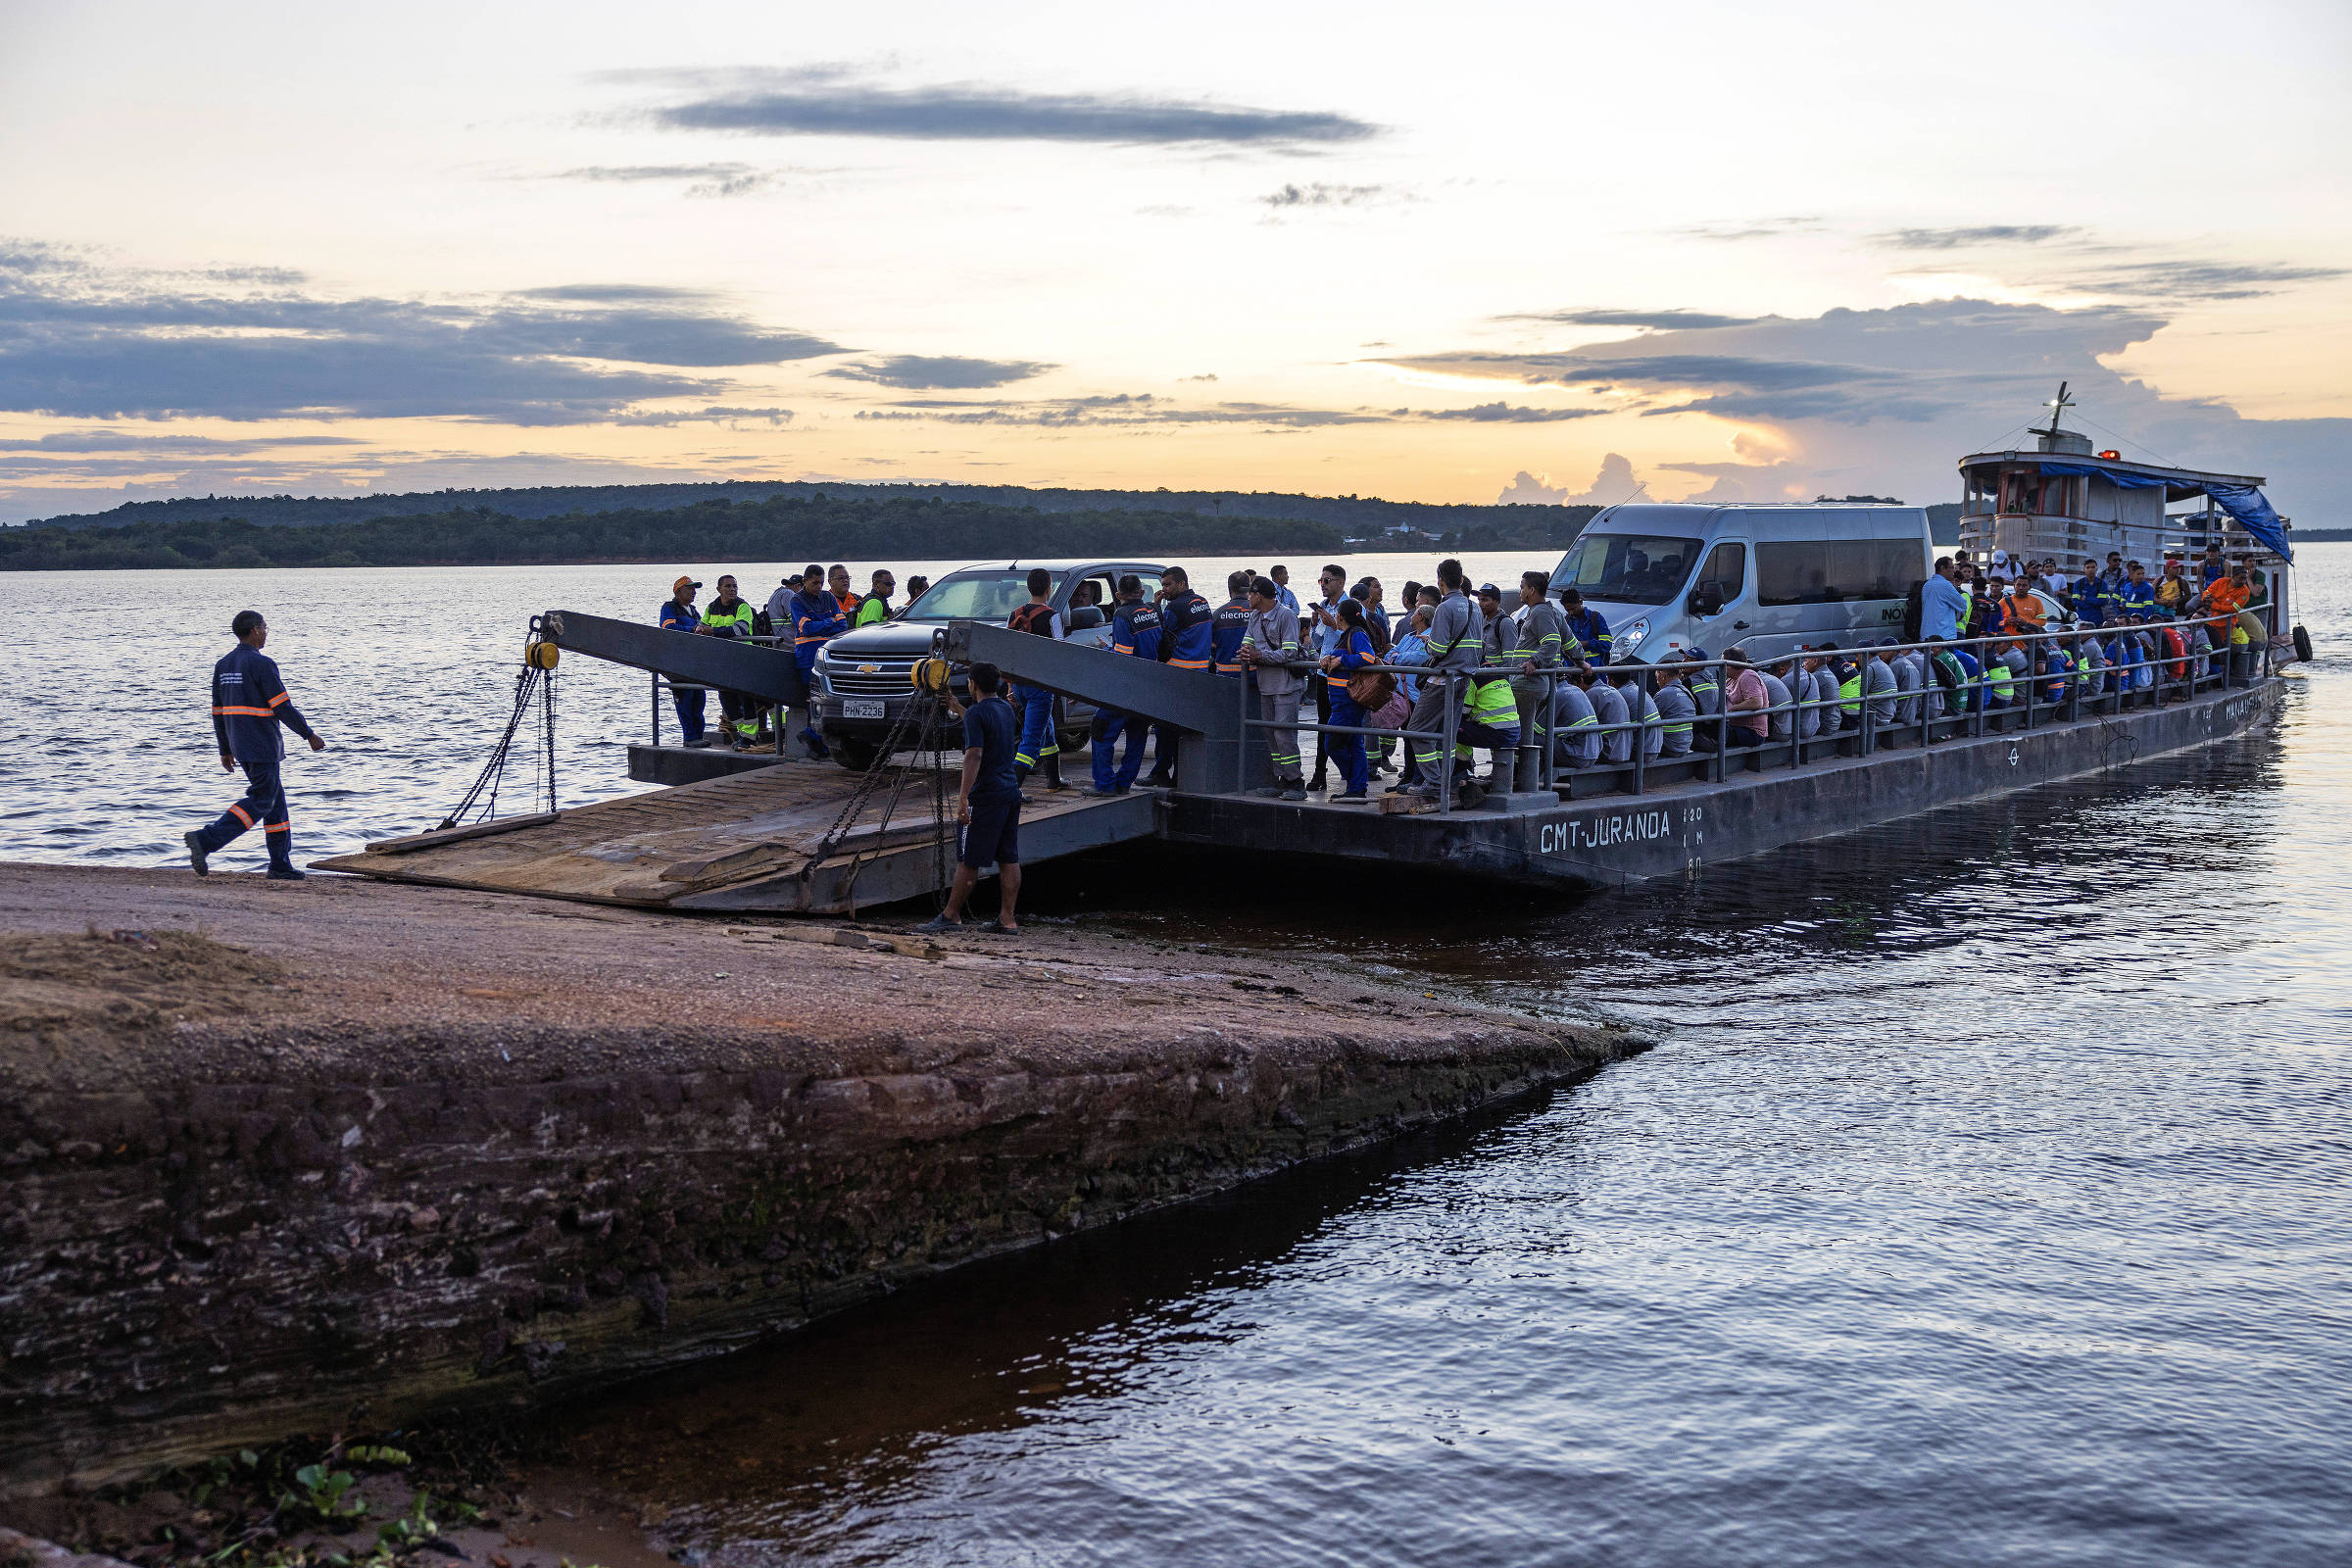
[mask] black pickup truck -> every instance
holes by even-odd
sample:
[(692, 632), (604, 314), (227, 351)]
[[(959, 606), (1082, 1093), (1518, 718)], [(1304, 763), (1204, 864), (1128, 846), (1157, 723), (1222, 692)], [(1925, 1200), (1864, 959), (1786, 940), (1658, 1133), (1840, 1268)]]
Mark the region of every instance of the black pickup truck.
[[(825, 644), (814, 661), (811, 696), (821, 731), (836, 760), (858, 771), (869, 766), (912, 694), (911, 666), (931, 652), (934, 632), (959, 618), (1003, 626), (1015, 609), (1028, 602), (1027, 576), (1040, 565), (1054, 575), (1053, 601), (1071, 642), (1106, 644), (1118, 577), (1131, 572), (1144, 580), (1148, 593), (1156, 591), (1162, 564), (1143, 562), (1064, 560), (966, 566), (939, 579), (923, 596), (892, 619), (837, 636)], [(1056, 728), (1065, 751), (1081, 743), (1094, 714), (1091, 704), (1057, 699)], [(965, 694), (960, 675), (955, 682), (959, 699)]]

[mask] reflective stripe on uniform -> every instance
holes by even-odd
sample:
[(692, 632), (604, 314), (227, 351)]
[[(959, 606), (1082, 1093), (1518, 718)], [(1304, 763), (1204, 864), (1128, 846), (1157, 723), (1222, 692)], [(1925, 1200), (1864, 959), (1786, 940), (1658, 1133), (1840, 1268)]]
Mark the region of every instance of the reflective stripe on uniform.
[(264, 718), (271, 718), (275, 716), (272, 709), (241, 706), (216, 706), (211, 710), (215, 715), (225, 716), (250, 716)]

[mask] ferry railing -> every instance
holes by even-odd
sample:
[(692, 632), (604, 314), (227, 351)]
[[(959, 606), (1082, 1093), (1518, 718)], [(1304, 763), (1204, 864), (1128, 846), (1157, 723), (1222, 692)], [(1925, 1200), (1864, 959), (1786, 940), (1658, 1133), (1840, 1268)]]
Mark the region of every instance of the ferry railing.
[[(712, 694), (722, 692), (722, 688), (690, 681), (676, 680), (656, 670), (650, 677), (651, 716), (650, 745), (658, 749), (662, 744), (662, 712), (665, 693), (695, 692)], [(781, 715), (780, 705), (770, 704), (761, 710), (761, 722), (773, 728), (775, 754), (784, 756), (787, 744), (786, 725)], [(788, 634), (753, 635), (735, 640), (761, 646), (789, 645), (793, 638)], [(724, 719), (712, 719), (706, 713), (706, 732)]]
[[(1371, 663), (1354, 671), (1444, 682), (1446, 700), (1438, 729), (1391, 728), (1258, 717), (1252, 674), (1236, 680), (1243, 734), (1279, 731), (1376, 738), (1433, 742), (1438, 760), (1437, 809), (1451, 810), (1453, 766), (1467, 684), (1500, 679), (1543, 684), (1534, 706), (1520, 708), (1520, 750), (1511, 760), (1510, 787), (1558, 791), (1561, 778), (1617, 773), (1627, 794), (1644, 794), (1654, 771), (1684, 767), (1706, 781), (1723, 783), (1738, 757), (1756, 756), (1755, 767), (1777, 764), (1783, 747), (1790, 769), (1821, 759), (1868, 757), (1912, 739), (1920, 747), (2016, 729), (2023, 731), (2186, 700), (2227, 682), (2266, 679), (2275, 669), (2268, 642), (2233, 651), (2227, 642), (2230, 617), (2206, 615), (2120, 629), (2152, 634), (2148, 658), (2083, 666), (2084, 644), (2106, 644), (2119, 628), (2076, 626), (1789, 652), (1744, 663), (1721, 657), (1592, 665), (1594, 677), (1616, 685), (1631, 674), (1649, 697), (1660, 669), (1711, 673), (1717, 686), (1714, 707), (1690, 717), (1691, 747), (1669, 757), (1662, 748), (1667, 717), (1640, 711), (1621, 721), (1579, 727), (1577, 734), (1596, 739), (1593, 761), (1561, 762), (1565, 730), (1557, 724), (1556, 689), (1570, 674), (1569, 666), (1482, 665), (1472, 670), (1438, 670), (1427, 664)], [(1730, 733), (1739, 714), (1727, 707), (1734, 678), (1744, 667), (1770, 672), (1832, 653), (1848, 662), (1917, 653), (1930, 659), (1918, 687), (1871, 690), (1866, 668), (1853, 698), (1797, 696), (1751, 710), (1766, 726), (1758, 742), (1733, 744)], [(1947, 685), (1931, 662), (1938, 653), (1967, 652), (1979, 670)], [(2008, 697), (1988, 662), (2015, 646), (2028, 650), (2028, 668), (2007, 673)], [(2161, 633), (2169, 626), (2191, 632), (2202, 625), (2209, 641), (2201, 651), (2190, 640), (2177, 657), (2162, 648)], [(1237, 766), (1237, 792), (1248, 792), (1256, 754), (1245, 745)], [(2111, 675), (2149, 669), (2147, 682), (2105, 690)], [(1534, 769), (1523, 757), (1538, 724), (1544, 732)], [(1625, 760), (1609, 760), (1610, 740), (1630, 735)], [(1323, 679), (1321, 669), (1304, 662), (1290, 666), (1305, 680)], [(2052, 649), (2063, 660), (2063, 671), (2044, 668)], [(1807, 714), (1829, 727), (1803, 733)], [(1782, 717), (1788, 721), (1786, 735), (1773, 732)], [(1661, 737), (1656, 756), (1647, 742)]]

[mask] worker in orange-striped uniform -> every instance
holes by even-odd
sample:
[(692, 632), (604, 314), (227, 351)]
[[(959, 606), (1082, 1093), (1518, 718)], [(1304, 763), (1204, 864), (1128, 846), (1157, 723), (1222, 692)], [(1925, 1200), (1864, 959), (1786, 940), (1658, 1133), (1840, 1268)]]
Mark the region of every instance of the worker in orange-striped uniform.
[(303, 880), (305, 874), (294, 867), (290, 851), (290, 822), (281, 770), (284, 750), (281, 727), (295, 731), (316, 752), (325, 750), (325, 742), (313, 731), (291, 701), (274, 662), (261, 652), (269, 634), (265, 618), (250, 609), (233, 617), (231, 628), (238, 645), (217, 662), (212, 683), (212, 717), (222, 770), (243, 769), (247, 782), (244, 796), (212, 824), (182, 835), (197, 875), (209, 874), (208, 858), (256, 825), (264, 828), (269, 858), (269, 880)]

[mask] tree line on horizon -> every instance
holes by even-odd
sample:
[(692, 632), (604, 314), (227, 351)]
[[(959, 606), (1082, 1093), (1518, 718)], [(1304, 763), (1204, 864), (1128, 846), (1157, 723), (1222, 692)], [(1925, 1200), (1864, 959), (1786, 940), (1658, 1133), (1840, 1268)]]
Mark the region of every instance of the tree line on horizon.
[(0, 529), (0, 570), (57, 570), (625, 564), (686, 561), (916, 560), (965, 557), (1139, 556), (1340, 552), (1341, 532), (1312, 520), (1129, 511), (1064, 512), (905, 497), (877, 500), (830, 498), (823, 493), (746, 504), (713, 499), (678, 509), (608, 511), (527, 519), (482, 508), (304, 526), (264, 526), (239, 517), (141, 522), (116, 527)]

